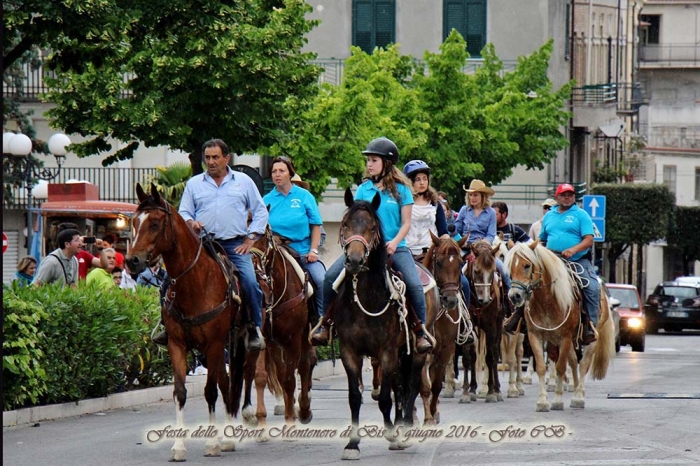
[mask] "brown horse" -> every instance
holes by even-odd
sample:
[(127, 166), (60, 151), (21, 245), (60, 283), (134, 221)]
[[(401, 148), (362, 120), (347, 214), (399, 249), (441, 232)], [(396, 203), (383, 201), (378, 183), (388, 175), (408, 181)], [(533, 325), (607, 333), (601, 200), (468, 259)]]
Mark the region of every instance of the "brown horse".
[(556, 379), (555, 396), (551, 406), (551, 410), (563, 410), (563, 385), (567, 362), (571, 366), (575, 393), (571, 401), (571, 408), (585, 408), (584, 378), (591, 367), (593, 380), (603, 379), (606, 375), (609, 364), (615, 354), (614, 343), (614, 325), (611, 318), (606, 294), (601, 292), (599, 310), (599, 319), (596, 329), (598, 333), (597, 341), (585, 347), (580, 365), (574, 347), (579, 332), (581, 303), (576, 297), (576, 285), (563, 260), (536, 241), (530, 245), (519, 243), (509, 253), (505, 265), (510, 270), (511, 280), (510, 299), (516, 306), (525, 305), (525, 316), (527, 320), (529, 342), (536, 359), (536, 368), (539, 379), (539, 393), (536, 411), (550, 411), (550, 404), (547, 398), (545, 379), (546, 366), (543, 353), (543, 342), (557, 346), (559, 355), (556, 364)]
[[(440, 295), (440, 308), (435, 319), (434, 332), (436, 343), (424, 367), (420, 394), (423, 400), (424, 408), (424, 424), (430, 425), (440, 423), (440, 414), (438, 408), (440, 391), (442, 390), (447, 366), (451, 366), (460, 329), (465, 333), (471, 330), (468, 324), (468, 312), (461, 296), (461, 280), (462, 268), (461, 247), (469, 237), (462, 238), (459, 243), (448, 236), (439, 238), (430, 232), (432, 243), (424, 259), (423, 264), (433, 275), (437, 283)], [(467, 339), (464, 334), (462, 339)]]
[[(492, 402), (503, 401), (498, 374), (499, 345), (501, 340), (504, 312), (502, 307), (501, 280), (497, 272), (495, 257), (497, 250), (484, 240), (479, 240), (471, 245), (471, 250), (474, 256), (473, 260), (469, 261), (467, 267), (467, 276), (470, 282), (470, 290), (471, 294), (470, 311), (472, 319), (478, 329), (479, 348), (472, 345), (463, 349), (464, 382), (461, 402), (475, 401), (477, 384), (475, 374), (481, 371), (481, 365), (482, 354), (485, 359), (486, 371), (485, 377), (488, 381), (488, 390), (485, 397), (485, 402)], [(469, 368), (472, 375), (470, 384), (467, 388), (467, 374)]]
[[(296, 371), (298, 370), (301, 382), (301, 389), (299, 399), (299, 420), (305, 424), (311, 421), (312, 417), (309, 394), (312, 384), (312, 372), (316, 362), (315, 351), (306, 337), (309, 331), (308, 298), (310, 294), (311, 286), (304, 272), (290, 253), (284, 247), (276, 243), (268, 225), (265, 235), (258, 239), (251, 250), (253, 263), (264, 295), (264, 303), (263, 333), (268, 346), (258, 361), (255, 377), (255, 382), (257, 397), (257, 408), (254, 414), (258, 422), (258, 428), (264, 428), (266, 424), (267, 412), (264, 401), (264, 390), (267, 385), (275, 396), (283, 395), (285, 423), (293, 424), (295, 420), (295, 407)], [(250, 385), (247, 385), (243, 413), (244, 417), (253, 418), (250, 406)]]
[[(420, 385), (421, 371), (426, 359), (425, 355), (417, 354), (410, 341), (411, 334), (406, 321), (407, 311), (402, 297), (394, 292), (395, 283), (388, 273), (386, 245), (382, 234), (380, 220), (376, 211), (381, 201), (377, 194), (371, 202), (355, 201), (349, 188), (345, 193), (345, 202), (348, 208), (341, 222), (340, 237), (345, 259), (344, 274), (335, 282), (339, 284), (334, 304), (335, 322), (340, 342), (340, 356), (347, 375), (352, 427), (349, 441), (343, 452), (343, 459), (359, 459), (359, 416), (362, 398), (358, 383), (362, 375), (363, 355), (378, 359), (382, 375), (378, 404), (383, 416), (386, 438), (391, 442), (390, 449), (402, 449), (407, 446), (399, 442), (391, 418), (391, 392), (393, 388), (396, 405), (396, 420), (408, 426), (413, 426), (413, 409)], [(437, 287), (426, 296), (428, 307), (437, 305)]]
[[(137, 193), (140, 204), (133, 219), (134, 236), (126, 261), (131, 271), (137, 273), (145, 268), (150, 258), (162, 255), (171, 280), (163, 307), (163, 320), (169, 335), (168, 348), (174, 373), (174, 399), (176, 410), (177, 428), (185, 429), (184, 410), (187, 392), (185, 385), (188, 352), (194, 348), (206, 356), (208, 368), (205, 396), (209, 410), (209, 425), (216, 425), (215, 406), (217, 398), (217, 384), (223, 395), (227, 413), (227, 425), (238, 412), (243, 382), (242, 371), (246, 353), (240, 333), (245, 331), (245, 326), (240, 325), (240, 300), (236, 278), (226, 273), (223, 263), (218, 261), (204, 250), (202, 242), (173, 207), (164, 200), (152, 184), (150, 197), (137, 183)], [(205, 456), (220, 456), (220, 451), (235, 451), (235, 444), (230, 439), (220, 443), (216, 437), (206, 441)], [(182, 438), (178, 436), (172, 448), (171, 461), (185, 461), (187, 452)], [(224, 351), (227, 340), (231, 362), (231, 380), (226, 370)], [(254, 366), (257, 354), (253, 353), (250, 360), (245, 362)]]

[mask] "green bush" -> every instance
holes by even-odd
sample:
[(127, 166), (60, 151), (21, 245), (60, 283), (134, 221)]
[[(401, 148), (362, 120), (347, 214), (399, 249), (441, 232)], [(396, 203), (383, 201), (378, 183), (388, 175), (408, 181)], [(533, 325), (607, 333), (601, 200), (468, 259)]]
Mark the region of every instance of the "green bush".
[(333, 339), (332, 345), (326, 346), (316, 346), (316, 350), (317, 356), (318, 361), (330, 360), (334, 359), (339, 359), (340, 352), (339, 351), (339, 339), (335, 337)]
[[(29, 313), (36, 316), (36, 331), (30, 335), (32, 342), (23, 346), (36, 347), (41, 353), (34, 356), (35, 365), (46, 373), (41, 377), (27, 373), (17, 374), (10, 370), (9, 361), (3, 360), (3, 374), (6, 388), (26, 385), (26, 381), (18, 381), (19, 377), (32, 378), (33, 396), (18, 396), (18, 387), (9, 397), (6, 389), (4, 409), (11, 409), (33, 404), (59, 403), (103, 396), (129, 388), (137, 384), (141, 387), (160, 385), (170, 380), (172, 373), (167, 355), (164, 351), (158, 349), (150, 342), (149, 333), (160, 317), (159, 298), (155, 289), (138, 287), (135, 292), (118, 289), (102, 290), (81, 283), (79, 287), (71, 288), (58, 285), (6, 289), (3, 297), (5, 326), (18, 320), (17, 316)], [(7, 347), (17, 346), (20, 340), (13, 336)], [(31, 303), (35, 306), (31, 312), (23, 309), (23, 303)]]

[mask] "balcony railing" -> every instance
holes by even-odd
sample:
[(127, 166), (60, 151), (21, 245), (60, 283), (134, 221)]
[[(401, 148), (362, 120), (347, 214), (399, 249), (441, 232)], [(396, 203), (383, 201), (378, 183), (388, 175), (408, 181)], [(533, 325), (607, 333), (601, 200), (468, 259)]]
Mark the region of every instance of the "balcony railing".
[(615, 84), (603, 84), (599, 85), (591, 85), (572, 88), (572, 100), (575, 104), (598, 105), (611, 104), (617, 102), (617, 88)]
[(649, 103), (646, 92), (641, 83), (617, 83), (617, 112), (620, 114), (633, 114), (637, 113), (642, 105), (648, 105)]
[(669, 45), (653, 44), (640, 45), (640, 60), (643, 64), (648, 63), (650, 64), (686, 66), (689, 64), (696, 65), (700, 65), (700, 45), (689, 43), (667, 44)]
[[(137, 182), (145, 185), (158, 171), (154, 168), (140, 168), (136, 169), (126, 168), (90, 168), (73, 167), (62, 169), (60, 175), (50, 183), (64, 183), (69, 180), (87, 181), (97, 186), (99, 190), (99, 199), (113, 201), (137, 203), (135, 188)], [(13, 188), (13, 204), (9, 208), (26, 209), (28, 201), (26, 188)], [(32, 198), (32, 207), (38, 207), (47, 199), (40, 199)]]

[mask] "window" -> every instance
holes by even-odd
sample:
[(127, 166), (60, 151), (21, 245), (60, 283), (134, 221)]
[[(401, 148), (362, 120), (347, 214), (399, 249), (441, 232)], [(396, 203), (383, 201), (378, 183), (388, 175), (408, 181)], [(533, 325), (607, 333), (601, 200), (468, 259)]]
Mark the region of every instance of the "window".
[(700, 167), (696, 167), (695, 170), (695, 195), (694, 199), (700, 201)]
[(352, 33), (353, 37), (352, 44), (358, 46), (367, 53), (371, 54), (376, 46), (384, 48), (388, 45), (395, 42), (395, 0), (353, 0), (353, 29)]
[(659, 44), (660, 20), (662, 15), (641, 15), (641, 41), (643, 45), (654, 44)]
[(663, 183), (671, 192), (676, 193), (676, 165), (663, 165)]
[(444, 41), (453, 29), (457, 30), (467, 42), (467, 50), (472, 58), (481, 57), (481, 51), (486, 43), (486, 0), (443, 0), (443, 39)]
[(565, 60), (570, 60), (572, 35), (571, 34), (571, 17), (570, 6), (571, 6), (569, 2), (567, 2), (566, 7), (565, 19), (566, 23), (565, 34)]

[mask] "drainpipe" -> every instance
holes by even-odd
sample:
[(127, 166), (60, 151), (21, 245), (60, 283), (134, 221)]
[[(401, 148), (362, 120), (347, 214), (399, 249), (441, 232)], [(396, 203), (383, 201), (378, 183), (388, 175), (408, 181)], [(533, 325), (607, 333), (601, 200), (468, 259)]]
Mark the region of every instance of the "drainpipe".
[[(591, 57), (593, 42), (593, 37), (594, 29), (592, 23), (592, 4), (593, 0), (589, 0), (588, 9), (588, 30), (587, 34), (588, 38), (587, 45), (586, 70), (586, 85), (591, 85)], [(572, 0), (572, 5), (576, 1)], [(573, 12), (573, 5), (572, 10)]]
[[(569, 164), (568, 177), (564, 176), (564, 180), (568, 179), (573, 181), (574, 152), (575, 154), (574, 145), (575, 140), (574, 131), (574, 122), (573, 118), (574, 110), (573, 93), (569, 100), (569, 106), (571, 115), (572, 115), (569, 121), (569, 136), (570, 140), (569, 155)], [(575, 59), (576, 55), (575, 50), (575, 33), (575, 0), (570, 0), (571, 7), (570, 10), (570, 20), (571, 24), (570, 31), (571, 35), (570, 40), (571, 44), (570, 47), (571, 51), (570, 58), (570, 80), (573, 80), (575, 76)]]

